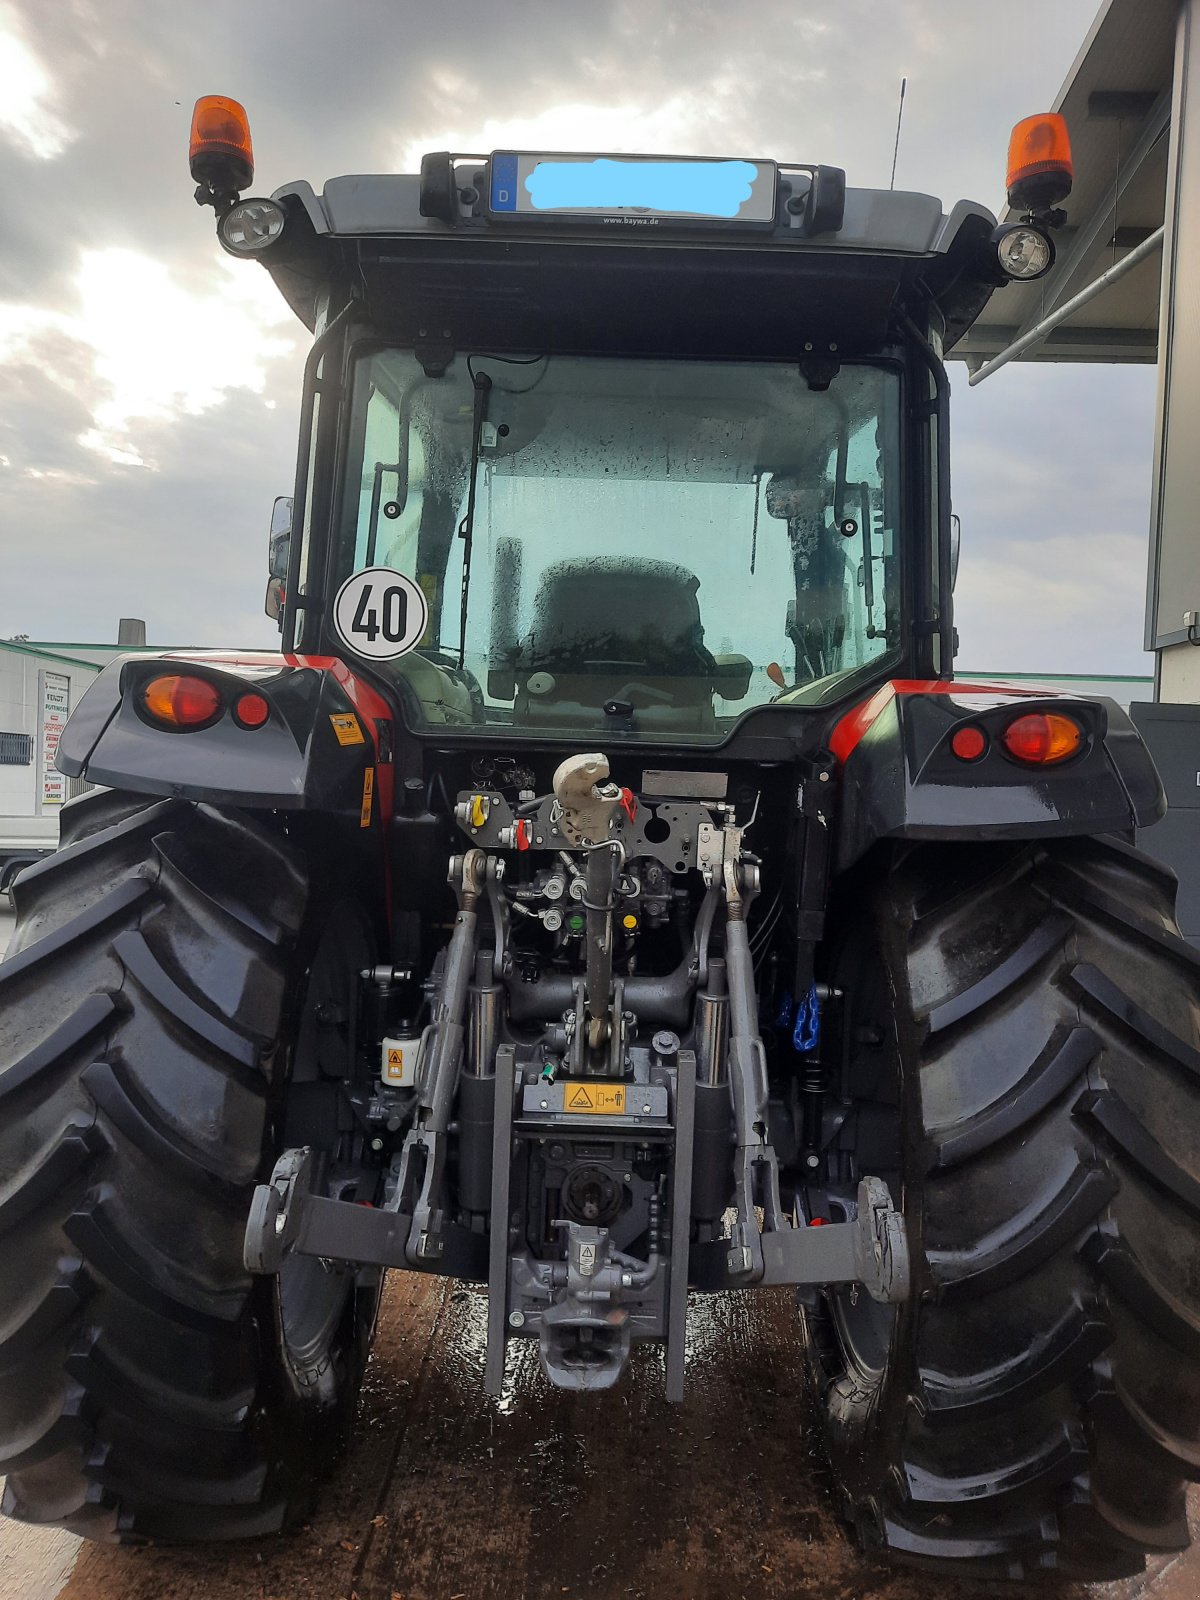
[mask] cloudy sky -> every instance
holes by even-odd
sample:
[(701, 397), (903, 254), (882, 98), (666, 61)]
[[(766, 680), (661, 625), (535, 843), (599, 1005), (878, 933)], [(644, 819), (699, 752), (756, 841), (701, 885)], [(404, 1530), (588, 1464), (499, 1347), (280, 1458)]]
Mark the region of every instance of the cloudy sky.
[[(157, 643), (271, 644), (278, 636), (260, 612), (270, 500), (290, 490), (305, 335), (258, 266), (231, 261), (216, 244), (211, 213), (193, 205), (186, 153), (191, 107), (200, 93), (229, 93), (249, 108), (260, 194), (300, 176), (314, 183), (345, 172), (411, 170), (424, 149), (526, 147), (770, 155), (844, 165), (851, 184), (887, 186), (900, 74), (909, 88), (896, 185), (1001, 206), (1007, 133), (1016, 118), (1049, 105), (1090, 25), (1097, 0), (644, 0), (203, 0), (0, 0), (0, 636), (113, 641), (119, 615), (144, 616)], [(1141, 641), (1153, 402), (1152, 369), (1013, 366), (972, 391), (955, 363), (954, 495), (965, 529), (957, 616), (967, 665), (1007, 670), (1149, 672)]]

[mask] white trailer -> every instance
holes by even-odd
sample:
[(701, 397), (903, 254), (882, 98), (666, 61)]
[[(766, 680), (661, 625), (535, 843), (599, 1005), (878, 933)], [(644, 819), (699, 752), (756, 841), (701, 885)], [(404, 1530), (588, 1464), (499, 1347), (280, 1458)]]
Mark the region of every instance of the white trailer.
[(79, 787), (57, 771), (54, 763), (59, 737), (69, 715), (102, 664), (73, 652), (72, 647), (13, 640), (0, 641), (0, 893), (7, 893), (18, 871), (57, 848), (60, 808)]

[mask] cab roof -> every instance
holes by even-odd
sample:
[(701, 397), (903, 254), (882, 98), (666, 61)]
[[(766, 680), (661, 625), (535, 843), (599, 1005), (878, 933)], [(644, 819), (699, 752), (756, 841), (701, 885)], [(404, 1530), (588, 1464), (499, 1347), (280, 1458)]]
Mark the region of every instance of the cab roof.
[[(394, 339), (539, 349), (551, 324), (556, 348), (755, 355), (759, 346), (863, 349), (883, 344), (897, 302), (940, 310), (947, 348), (964, 333), (996, 287), (982, 248), (997, 223), (990, 210), (964, 201), (945, 214), (937, 198), (919, 193), (848, 187), (839, 168), (694, 161), (693, 166), (744, 166), (763, 173), (754, 215), (688, 217), (640, 211), (505, 212), (494, 207), (501, 161), (570, 163), (575, 157), (437, 155), (424, 157), (421, 175), (360, 175), (331, 178), (319, 196), (306, 181), (287, 184), (273, 194), (289, 218), (282, 239), (262, 258), (291, 307), (310, 329), (353, 290), (364, 300), (362, 320)], [(659, 162), (663, 168), (687, 166), (684, 158), (580, 158), (577, 164)], [(596, 344), (600, 307), (611, 308), (614, 327)]]

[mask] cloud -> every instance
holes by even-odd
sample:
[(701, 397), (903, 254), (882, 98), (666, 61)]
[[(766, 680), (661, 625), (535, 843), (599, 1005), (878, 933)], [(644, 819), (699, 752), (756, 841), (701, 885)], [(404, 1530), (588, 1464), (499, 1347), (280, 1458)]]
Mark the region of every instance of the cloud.
[(0, 362), (36, 361), (56, 385), (88, 407), (91, 425), (82, 434), (83, 442), (121, 465), (148, 464), (137, 439), (142, 422), (198, 413), (220, 403), (230, 390), (241, 388), (262, 394), (269, 360), (294, 348), (296, 342), (273, 331), (292, 319), (265, 274), (241, 262), (222, 261), (226, 281), (205, 294), (190, 293), (173, 280), (165, 265), (133, 251), (113, 249), (83, 252), (75, 280), (76, 304), (69, 312), (35, 307), (0, 307)]
[(8, 5), (0, 7), (0, 133), (24, 152), (40, 160), (49, 160), (59, 155), (76, 135), (57, 112), (57, 97), (50, 74), (24, 38), (17, 13)]
[[(0, 593), (0, 638), (20, 631), (42, 639), (114, 641), (120, 616), (144, 617), (152, 642), (271, 646), (279, 636), (260, 608), (266, 580), (267, 537), (272, 497), (293, 490), (297, 420), (295, 403), (272, 410), (249, 389), (230, 390), (218, 407), (142, 423), (138, 436), (141, 451), (159, 470), (139, 471), (113, 465), (107, 457), (49, 431), (48, 382), (35, 368), (16, 392), (16, 401), (40, 408), (39, 434), (55, 447), (49, 468), (6, 473), (5, 545)], [(279, 389), (299, 391), (299, 361), (283, 356), (268, 367), (268, 383)], [(2, 431), (0, 453), (12, 454)], [(71, 420), (77, 423), (82, 412), (76, 403)]]

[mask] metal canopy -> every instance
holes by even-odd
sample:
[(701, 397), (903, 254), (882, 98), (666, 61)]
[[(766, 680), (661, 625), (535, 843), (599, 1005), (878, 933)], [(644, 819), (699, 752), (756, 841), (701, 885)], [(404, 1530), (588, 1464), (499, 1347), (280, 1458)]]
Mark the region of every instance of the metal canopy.
[[(1056, 232), (1057, 263), (1045, 277), (1030, 284), (1012, 284), (997, 290), (979, 319), (950, 353), (975, 369), (1016, 342), (1122, 260), (1164, 224), (1167, 167), (1178, 0), (1105, 0), (1053, 108), (1066, 116), (1073, 149), (1076, 182), (1066, 205), (1068, 224)], [(1153, 362), (1157, 359), (1161, 250), (1151, 248), (1147, 255), (1022, 352), (1016, 359), (1052, 361)]]

